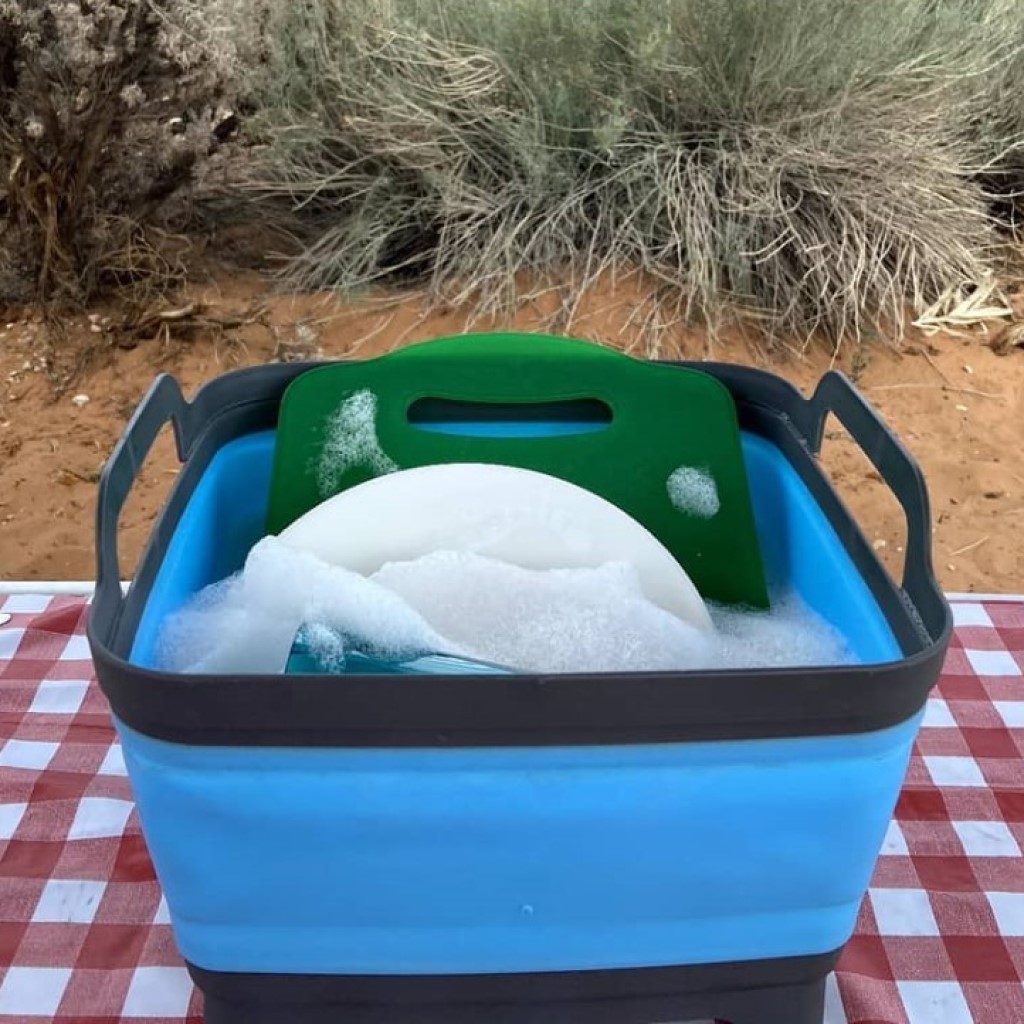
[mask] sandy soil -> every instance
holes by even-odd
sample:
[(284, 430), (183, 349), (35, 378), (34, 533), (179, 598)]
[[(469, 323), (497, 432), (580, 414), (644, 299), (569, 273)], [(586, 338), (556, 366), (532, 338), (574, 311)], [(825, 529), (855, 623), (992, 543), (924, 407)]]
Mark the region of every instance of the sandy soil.
[[(173, 372), (189, 394), (206, 379), (232, 368), (283, 357), (372, 355), (402, 344), (464, 329), (465, 319), (455, 312), (424, 317), (413, 299), (389, 310), (341, 307), (328, 298), (275, 296), (257, 276), (236, 276), (217, 285), (195, 287), (186, 299), (204, 303), (208, 321), (189, 333), (156, 331), (130, 349), (120, 348), (102, 319), (117, 312), (104, 309), (66, 323), (71, 344), (83, 350), (100, 344), (101, 353), (67, 393), (57, 399), (38, 359), (41, 325), (29, 316), (0, 312), (0, 579), (89, 579), (94, 576), (93, 511), (97, 474), (133, 407), (158, 371)], [(947, 590), (1024, 592), (1024, 347), (1000, 356), (993, 351), (991, 333), (969, 337), (912, 337), (901, 355), (877, 344), (841, 360), (924, 467), (932, 498), (936, 567)], [(900, 510), (866, 460), (835, 423), (829, 429), (823, 458), (849, 506), (891, 571), (899, 572), (905, 536)], [(832, 361), (824, 347), (784, 346), (769, 359), (755, 338), (729, 332), (713, 345), (698, 331), (675, 327), (663, 337), (664, 357), (708, 358), (769, 366), (808, 393)], [(122, 574), (129, 575), (178, 467), (169, 436), (162, 436), (155, 448), (121, 518)], [(635, 328), (629, 321), (638, 296), (620, 292), (614, 302), (598, 291), (583, 302), (571, 333), (627, 345), (638, 342)], [(258, 320), (225, 330), (215, 320), (238, 312), (245, 321), (256, 305), (265, 309)], [(543, 303), (516, 316), (513, 326), (530, 330), (545, 311)]]

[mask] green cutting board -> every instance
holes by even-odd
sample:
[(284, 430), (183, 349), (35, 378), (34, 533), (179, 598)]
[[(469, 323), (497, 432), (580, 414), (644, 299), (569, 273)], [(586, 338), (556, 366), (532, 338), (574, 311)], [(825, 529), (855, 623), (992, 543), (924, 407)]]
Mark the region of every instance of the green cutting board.
[[(268, 533), (277, 533), (323, 500), (389, 470), (455, 462), (493, 463), (535, 470), (570, 481), (609, 500), (648, 528), (684, 567), (705, 599), (767, 608), (768, 601), (734, 403), (727, 389), (712, 376), (695, 370), (639, 360), (591, 343), (545, 335), (497, 333), (456, 336), (408, 347), (375, 359), (335, 363), (300, 374), (288, 387), (280, 407), (267, 520)], [(440, 408), (461, 419), (551, 420), (600, 411), (579, 432), (544, 436), (466, 436), (438, 431), (430, 422)], [(710, 474), (717, 490), (718, 511), (709, 515), (710, 503), (672, 504), (667, 481), (682, 467), (683, 475)], [(338, 425), (353, 422), (353, 412), (372, 413), (379, 450), (371, 443), (348, 445), (342, 462), (335, 464), (329, 439), (337, 436)]]

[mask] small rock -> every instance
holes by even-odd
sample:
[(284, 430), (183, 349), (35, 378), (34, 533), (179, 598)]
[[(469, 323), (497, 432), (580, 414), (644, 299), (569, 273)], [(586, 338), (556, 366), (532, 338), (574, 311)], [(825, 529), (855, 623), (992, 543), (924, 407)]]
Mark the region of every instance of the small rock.
[(965, 373), (970, 375), (974, 373), (973, 367), (968, 364), (964, 364), (963, 368)]
[(878, 550), (884, 549), (887, 545), (887, 541), (883, 539), (876, 539), (873, 543), (873, 549)]
[(306, 345), (314, 345), (318, 339), (316, 332), (306, 323), (300, 322), (296, 324), (295, 330), (296, 340), (300, 343)]
[(946, 567), (951, 571), (955, 571), (955, 565), (951, 563)]
[(85, 394), (76, 394), (71, 400), (72, 404), (79, 408), (83, 407), (90, 402), (90, 397)]
[(959, 504), (958, 499), (955, 498), (950, 496), (949, 503), (953, 505), (957, 505)]

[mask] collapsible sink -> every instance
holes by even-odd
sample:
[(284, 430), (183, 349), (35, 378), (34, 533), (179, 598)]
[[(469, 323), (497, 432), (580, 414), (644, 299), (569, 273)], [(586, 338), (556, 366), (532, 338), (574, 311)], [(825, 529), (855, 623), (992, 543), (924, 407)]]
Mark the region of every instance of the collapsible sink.
[[(821, 1024), (825, 977), (850, 934), (901, 784), (926, 697), (940, 670), (952, 620), (932, 573), (927, 495), (920, 473), (908, 454), (842, 375), (828, 374), (809, 401), (778, 377), (749, 368), (700, 363), (729, 389), (737, 405), (758, 536), (770, 585), (791, 588), (844, 634), (859, 664), (792, 669), (543, 676), (184, 676), (157, 671), (153, 653), (162, 620), (203, 586), (237, 570), (263, 531), (279, 402), (286, 387), (307, 365), (264, 366), (217, 377), (187, 404), (171, 377), (159, 378), (128, 425), (101, 478), (98, 516), (98, 583), (88, 628), (99, 680), (113, 708), (147, 841), (168, 902), (176, 940), (205, 996), (208, 1024), (599, 1022), (633, 1024), (715, 1017), (739, 1024)], [(908, 532), (903, 585), (891, 582), (815, 460), (830, 411), (845, 425), (904, 507)], [(126, 597), (119, 587), (116, 533), (121, 508), (155, 435), (170, 420), (184, 464)], [(488, 424), (462, 423), (451, 429), (485, 431)]]

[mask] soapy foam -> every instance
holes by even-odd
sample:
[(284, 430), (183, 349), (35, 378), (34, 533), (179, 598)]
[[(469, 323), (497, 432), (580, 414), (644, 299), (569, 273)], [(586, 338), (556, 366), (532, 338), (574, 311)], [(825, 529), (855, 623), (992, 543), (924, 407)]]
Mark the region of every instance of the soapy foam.
[(345, 664), (346, 648), (345, 639), (336, 631), (320, 622), (307, 623), (303, 626), (302, 633), (306, 651), (325, 671), (336, 672), (342, 669)]
[(705, 469), (688, 466), (679, 466), (669, 477), (666, 484), (669, 497), (674, 507), (681, 511), (703, 519), (710, 519), (720, 511), (720, 499), (715, 481), (710, 472)]
[(374, 581), (290, 548), (270, 536), (252, 548), (242, 572), (204, 589), (163, 625), (156, 658), (169, 671), (204, 673), (270, 673), (283, 671), (297, 629), (304, 623), (315, 623), (336, 630), (397, 659), (427, 650), (457, 654), (462, 653), (434, 631), (406, 602)]
[[(792, 595), (775, 596), (771, 613), (710, 606), (717, 633), (708, 636), (645, 599), (633, 567), (619, 562), (595, 568), (544, 570), (525, 569), (469, 552), (439, 551), (411, 561), (388, 563), (368, 579), (290, 548), (270, 536), (254, 547), (241, 573), (205, 589), (164, 624), (158, 649), (160, 666), (174, 672), (221, 673), (275, 673), (283, 670), (294, 636), (303, 622), (328, 628), (312, 634), (337, 647), (328, 629), (353, 637), (358, 645), (398, 659), (432, 651), (472, 657), (528, 672), (641, 671), (838, 664), (852, 661), (843, 638)], [(317, 651), (329, 659), (341, 659), (343, 650)]]
[(400, 468), (382, 449), (376, 431), (377, 397), (371, 390), (362, 390), (349, 395), (328, 419), (323, 448), (316, 464), (316, 476), (318, 489), (324, 498), (336, 493), (343, 477), (351, 468), (366, 467), (376, 477), (394, 472)]
[(771, 611), (761, 611), (707, 603), (716, 632), (712, 661), (715, 668), (771, 668), (849, 664), (855, 661), (842, 635), (815, 613), (793, 592), (772, 594)]
[(596, 568), (536, 570), (523, 568), (470, 552), (441, 551), (407, 562), (385, 564), (372, 578), (407, 601), (436, 630), (480, 659), (530, 672), (648, 671), (695, 667), (712, 657), (712, 637), (645, 599), (636, 570), (626, 563), (609, 563)]

